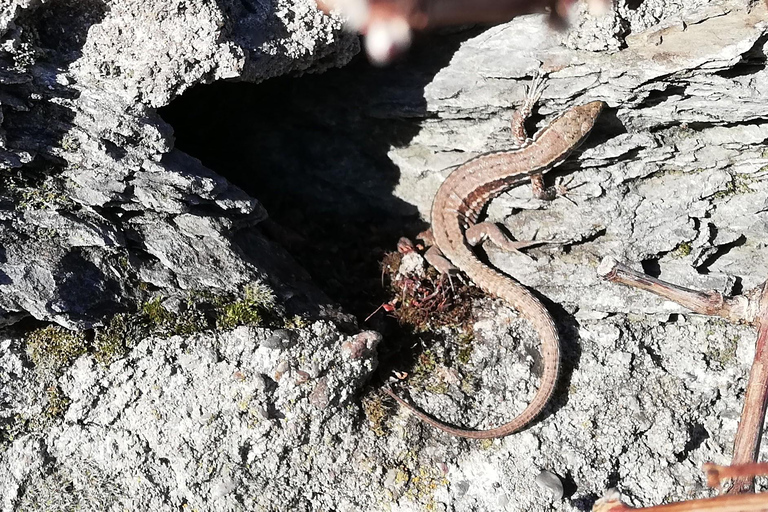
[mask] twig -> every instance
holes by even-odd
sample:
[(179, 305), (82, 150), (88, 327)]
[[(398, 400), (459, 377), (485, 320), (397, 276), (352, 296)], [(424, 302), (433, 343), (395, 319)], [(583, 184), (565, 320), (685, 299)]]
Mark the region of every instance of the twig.
[(597, 269), (597, 273), (606, 280), (645, 290), (677, 303), (696, 313), (714, 316), (719, 316), (733, 322), (741, 322), (756, 323), (759, 309), (759, 303), (755, 296), (757, 292), (734, 297), (724, 297), (721, 293), (713, 291), (707, 292), (700, 292), (672, 284), (633, 270), (610, 257), (605, 257)]
[(764, 476), (768, 475), (768, 463), (751, 463), (727, 466), (718, 465), (711, 463), (705, 463), (702, 468), (707, 479), (707, 486), (714, 488), (721, 488), (723, 480), (729, 480), (737, 478), (760, 476)]
[[(768, 282), (763, 287), (760, 302), (760, 310), (756, 319), (758, 326), (758, 335), (756, 343), (756, 351), (746, 391), (743, 410), (735, 438), (732, 465), (738, 465), (756, 462), (759, 452), (760, 441), (768, 402)], [(753, 477), (738, 477), (733, 480), (733, 484), (728, 493), (733, 494), (753, 491), (754, 481)]]
[[(641, 508), (633, 508), (621, 502), (621, 496), (615, 489), (611, 489), (593, 505), (592, 512), (622, 512), (632, 510), (651, 512), (705, 512), (709, 511), (728, 512), (744, 512), (759, 511), (768, 509), (768, 493), (732, 495), (724, 495), (715, 497)], [(723, 480), (761, 475), (768, 475), (768, 463), (758, 463), (730, 466), (722, 466), (709, 463), (705, 463), (702, 468), (707, 478), (707, 484), (711, 487), (720, 487)]]
[(768, 510), (768, 493), (752, 494), (724, 495), (715, 497), (640, 508), (635, 508), (624, 505), (616, 495), (609, 495), (597, 501), (593, 507), (592, 512), (620, 512), (631, 511), (658, 512), (754, 512)]

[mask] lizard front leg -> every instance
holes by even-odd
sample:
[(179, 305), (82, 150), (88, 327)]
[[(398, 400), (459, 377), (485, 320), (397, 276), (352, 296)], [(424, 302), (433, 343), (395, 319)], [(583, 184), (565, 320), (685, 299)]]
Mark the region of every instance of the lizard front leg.
[[(544, 89), (545, 78), (538, 72), (534, 76), (531, 83), (527, 89), (526, 97), (522, 105), (513, 113), (511, 123), (511, 131), (513, 140), (518, 146), (522, 147), (530, 143), (531, 141), (527, 134), (524, 124), (531, 114), (535, 105), (540, 99)], [(530, 175), (533, 196), (542, 200), (553, 200), (558, 194), (558, 190), (554, 187), (547, 187), (544, 182), (543, 173), (537, 172)]]

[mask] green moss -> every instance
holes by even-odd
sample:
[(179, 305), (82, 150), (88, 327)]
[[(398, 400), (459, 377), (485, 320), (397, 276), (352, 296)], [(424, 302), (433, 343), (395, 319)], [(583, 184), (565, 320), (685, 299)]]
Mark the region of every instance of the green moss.
[(212, 328), (212, 322), (208, 317), (207, 310), (213, 309), (209, 302), (200, 298), (200, 294), (192, 292), (186, 301), (186, 309), (180, 314), (169, 311), (163, 304), (165, 300), (162, 296), (158, 296), (146, 302), (142, 305), (139, 317), (134, 320), (138, 323), (147, 325), (148, 333), (160, 336), (189, 335), (207, 330)]
[(176, 322), (176, 316), (167, 310), (162, 304), (163, 299), (160, 295), (142, 304), (141, 311), (146, 318), (146, 319), (153, 328), (165, 328)]
[(731, 179), (727, 184), (725, 189), (713, 194), (712, 198), (720, 199), (739, 194), (746, 194), (752, 192), (751, 184), (755, 182), (755, 178), (751, 176), (742, 174), (732, 175)]
[[(422, 504), (425, 510), (432, 511), (437, 509), (437, 505), (434, 500), (434, 495), (436, 490), (441, 487), (445, 487), (449, 484), (446, 476), (437, 467), (433, 466), (419, 465), (415, 471), (411, 473), (404, 492), (404, 496)], [(397, 472), (396, 479), (401, 475)]]
[(413, 370), (415, 376), (425, 377), (431, 375), (437, 367), (437, 356), (432, 350), (428, 349), (421, 353), (418, 357), (417, 363)]
[(706, 354), (709, 360), (717, 362), (723, 367), (727, 366), (735, 360), (740, 336), (736, 335), (726, 339), (721, 347), (710, 347)]
[(71, 134), (67, 134), (62, 138), (60, 146), (63, 150), (70, 152), (77, 152), (80, 148), (80, 142), (76, 137)]
[(301, 329), (309, 325), (309, 321), (299, 315), (295, 315), (289, 319), (285, 319), (284, 328), (289, 329)]
[(388, 416), (387, 409), (381, 396), (377, 395), (364, 398), (363, 403), (363, 411), (369, 423), (371, 429), (377, 437), (383, 437), (386, 435), (385, 420)]
[(105, 366), (125, 356), (128, 350), (137, 342), (148, 335), (150, 331), (150, 321), (142, 314), (121, 313), (114, 316), (106, 326), (95, 330), (93, 345), (94, 356), (99, 363)]
[(217, 320), (216, 325), (218, 329), (227, 330), (240, 325), (251, 324), (261, 324), (262, 318), (259, 312), (259, 308), (252, 303), (246, 300), (241, 300), (221, 307)]
[(457, 361), (462, 365), (466, 365), (470, 362), (473, 351), (474, 345), (473, 343), (474, 337), (472, 333), (462, 333), (459, 337), (458, 342), (458, 346)]
[(692, 245), (688, 242), (681, 242), (670, 255), (674, 258), (682, 258), (687, 256), (691, 254), (692, 250)]
[(75, 208), (75, 204), (69, 197), (58, 190), (57, 185), (56, 187), (50, 178), (37, 186), (20, 188), (19, 190), (20, 196), (18, 199), (18, 208), (26, 210), (29, 209), (42, 209), (71, 210)]
[[(26, 336), (26, 351), (39, 372), (46, 378), (55, 378), (81, 355), (91, 353), (100, 364), (107, 365), (123, 357), (136, 342), (150, 335), (162, 336), (189, 335), (207, 330), (230, 329), (239, 325), (254, 323), (281, 326), (288, 323), (283, 318), (270, 289), (258, 282), (245, 288), (241, 297), (230, 294), (216, 294), (208, 292), (191, 292), (176, 314), (165, 307), (163, 297), (157, 296), (143, 303), (135, 313), (123, 313), (113, 316), (105, 326), (94, 329), (92, 333), (74, 332), (54, 325), (32, 331)], [(302, 319), (294, 316), (293, 325), (301, 325)], [(89, 342), (87, 337), (91, 334), (93, 339)]]
[(271, 289), (262, 283), (253, 283), (245, 287), (243, 299), (228, 303), (224, 303), (217, 308), (218, 315), (216, 321), (217, 328), (226, 330), (240, 325), (253, 324), (262, 324), (264, 319), (262, 315), (273, 313), (276, 307), (276, 299)]
[(46, 418), (51, 420), (63, 417), (70, 405), (71, 401), (58, 386), (49, 386), (46, 391), (48, 402), (43, 413)]
[(28, 418), (19, 414), (15, 414), (5, 418), (0, 418), (0, 448), (5, 448), (16, 439), (28, 433), (30, 429), (29, 420)]
[(443, 380), (438, 380), (440, 381), (430, 383), (424, 388), (429, 392), (435, 394), (444, 394), (448, 393), (449, 387), (447, 383)]
[(245, 294), (245, 300), (257, 307), (267, 310), (273, 310), (277, 307), (276, 298), (271, 288), (264, 283), (260, 282), (253, 282), (246, 286), (244, 290)]
[(36, 368), (42, 375), (52, 378), (57, 376), (68, 367), (79, 357), (87, 352), (88, 346), (84, 332), (71, 331), (59, 326), (50, 326), (30, 332), (26, 337), (26, 351)]
[(172, 312), (165, 308), (163, 297), (155, 297), (142, 305), (141, 312), (152, 333), (160, 335), (189, 335), (211, 329), (226, 330), (241, 325), (251, 324), (283, 326), (284, 321), (274, 295), (269, 287), (262, 283), (257, 282), (247, 285), (239, 296), (226, 293), (215, 293), (208, 291), (191, 291), (182, 306), (179, 313)]

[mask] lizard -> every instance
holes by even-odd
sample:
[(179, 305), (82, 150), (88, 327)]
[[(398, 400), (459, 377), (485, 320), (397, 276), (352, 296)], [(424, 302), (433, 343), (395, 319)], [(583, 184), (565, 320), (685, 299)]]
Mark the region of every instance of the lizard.
[(461, 164), (444, 181), (437, 191), (431, 210), (431, 232), (424, 240), (433, 244), (425, 256), (430, 263), (443, 273), (458, 269), (468, 276), (480, 289), (507, 302), (531, 323), (540, 338), (543, 369), (540, 385), (533, 399), (523, 411), (510, 421), (498, 427), (485, 430), (472, 430), (449, 425), (419, 410), (401, 398), (387, 386), (384, 391), (427, 424), (452, 435), (473, 439), (488, 439), (506, 436), (522, 429), (537, 417), (551, 398), (558, 380), (560, 367), (560, 340), (555, 324), (549, 312), (531, 291), (513, 279), (484, 264), (471, 249), (487, 238), (502, 249), (515, 251), (540, 242), (511, 241), (494, 223), (477, 222), (486, 205), (498, 195), (528, 179), (532, 182), (534, 195), (546, 200), (553, 197), (543, 184), (543, 174), (560, 164), (587, 138), (604, 106), (603, 102), (595, 101), (571, 108), (542, 128), (531, 138), (527, 138), (524, 123), (541, 95), (541, 86), (536, 75), (522, 105), (512, 116), (512, 134), (518, 143), (514, 148), (484, 153)]

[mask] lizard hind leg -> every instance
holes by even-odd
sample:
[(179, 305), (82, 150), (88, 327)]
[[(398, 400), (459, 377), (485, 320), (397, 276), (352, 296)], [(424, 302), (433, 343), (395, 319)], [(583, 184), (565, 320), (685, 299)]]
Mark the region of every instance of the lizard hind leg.
[(504, 233), (498, 225), (490, 222), (483, 222), (474, 225), (467, 229), (465, 233), (466, 240), (470, 245), (475, 246), (481, 243), (485, 240), (488, 240), (501, 249), (510, 252), (514, 252), (519, 254), (532, 261), (531, 257), (521, 252), (521, 249), (527, 248), (548, 243), (547, 241), (513, 241)]
[(432, 245), (426, 252), (424, 255), (425, 260), (442, 274), (450, 276), (457, 273), (458, 269), (452, 264), (448, 258), (446, 258), (436, 245)]

